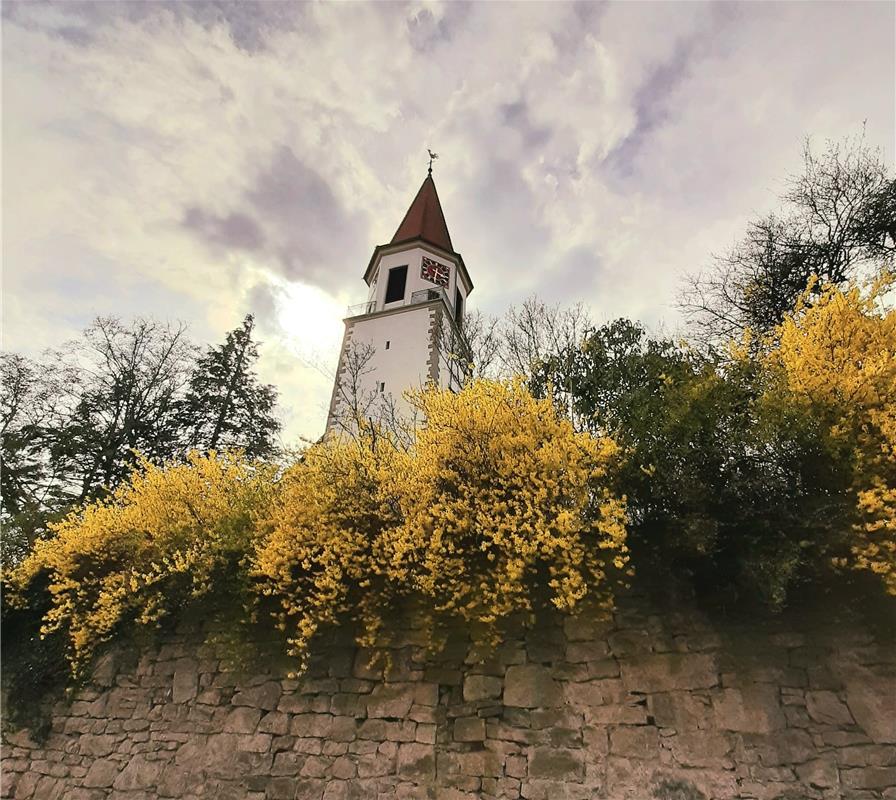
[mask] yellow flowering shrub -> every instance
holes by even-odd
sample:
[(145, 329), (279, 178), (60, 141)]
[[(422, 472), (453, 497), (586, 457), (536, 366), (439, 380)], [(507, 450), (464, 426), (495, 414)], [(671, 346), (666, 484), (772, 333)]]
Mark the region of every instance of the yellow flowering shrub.
[(545, 594), (559, 609), (570, 610), (590, 592), (605, 599), (609, 571), (623, 570), (627, 562), (623, 502), (607, 490), (607, 470), (617, 450), (611, 441), (576, 433), (568, 422), (559, 418), (550, 400), (536, 400), (520, 385), (477, 381), (457, 394), (431, 389), (412, 396), (426, 420), (409, 449), (403, 448), (381, 432), (367, 431), (356, 439), (330, 440), (308, 449), (302, 462), (289, 471), (252, 565), (262, 595), (274, 599), (278, 621), (287, 631), (295, 652), (300, 655), (318, 628), (347, 614), (361, 620), (368, 636), (379, 628), (394, 599), (417, 597), (438, 617), (463, 619), (493, 642), (499, 621), (514, 611), (531, 611), (536, 595)]
[(384, 531), (398, 523), (399, 511), (390, 490), (397, 450), (388, 438), (367, 430), (356, 439), (331, 439), (308, 448), (301, 460), (283, 475), (280, 492), (263, 524), (264, 534), (253, 557), (251, 572), (260, 595), (271, 600), (279, 627), (287, 632), (294, 655), (303, 656), (309, 641), (320, 627), (335, 623), (340, 615), (355, 611), (373, 624), (374, 608), (387, 601), (390, 588), (379, 579), (383, 571), (379, 545)]
[(361, 623), (360, 641), (370, 642), (401, 599), (414, 598), (438, 620), (460, 619), (485, 641), (496, 642), (500, 620), (515, 612), (531, 612), (542, 598), (569, 612), (587, 595), (608, 602), (611, 573), (621, 578), (628, 562), (624, 503), (607, 488), (617, 449), (612, 441), (576, 432), (548, 400), (536, 400), (520, 385), (478, 381), (457, 394), (430, 389), (412, 396), (426, 420), (410, 443), (367, 426), (354, 438), (331, 438), (308, 448), (280, 477), (274, 467), (245, 460), (237, 454), (192, 455), (186, 463), (157, 467), (146, 463), (105, 501), (92, 503), (53, 527), (53, 538), (39, 542), (9, 580), (20, 603), (48, 596), (41, 632), (63, 636), (73, 674), (83, 673), (98, 646), (126, 624), (149, 626), (213, 588), (253, 600), (255, 614), (270, 612), (288, 637), (294, 654), (303, 657), (315, 632), (350, 617)]
[(849, 544), (849, 556), (837, 556), (836, 564), (879, 574), (889, 594), (896, 594), (896, 310), (885, 301), (894, 280), (892, 273), (875, 282), (867, 292), (855, 285), (844, 290), (827, 286), (810, 306), (800, 306), (776, 331), (777, 346), (768, 353), (769, 365), (780, 374), (790, 402), (800, 405), (827, 427), (831, 449), (848, 454), (853, 466), (853, 484), (858, 520)]
[(428, 390), (413, 397), (427, 423), (417, 434), (416, 443), (396, 481), (401, 496), (402, 524), (384, 533), (389, 578), (407, 584), (431, 600), (435, 611), (450, 613), (493, 630), (497, 621), (516, 611), (531, 611), (535, 593), (543, 593), (558, 609), (569, 611), (590, 592), (600, 594), (606, 589), (608, 572), (622, 570), (627, 562), (624, 502), (610, 493), (607, 471), (618, 450), (612, 440), (575, 432), (570, 422), (559, 417), (550, 399), (535, 399), (521, 384), (477, 381), (458, 394)]
[(51, 526), (54, 536), (37, 542), (32, 552), (9, 578), (15, 599), (21, 604), (31, 589), (45, 585), (50, 596), (50, 608), (43, 620), (43, 635), (58, 631), (66, 637), (68, 658), (74, 675), (84, 670), (99, 643), (107, 641), (124, 621), (150, 626), (188, 598), (208, 593), (218, 573), (230, 571), (229, 578), (251, 550), (256, 511), (268, 505), (274, 486), (275, 469), (242, 459), (238, 454), (193, 454), (186, 463), (160, 467), (145, 463), (106, 500), (95, 502)]

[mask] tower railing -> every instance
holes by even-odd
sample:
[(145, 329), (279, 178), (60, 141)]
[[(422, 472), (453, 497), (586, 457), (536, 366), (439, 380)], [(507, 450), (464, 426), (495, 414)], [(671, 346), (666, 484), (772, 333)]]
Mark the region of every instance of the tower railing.
[(346, 313), (346, 317), (354, 317), (361, 316), (372, 313), (375, 309), (376, 301), (371, 301), (347, 306)]
[[(441, 299), (448, 309), (451, 309), (446, 291), (441, 287), (436, 288), (429, 288), (413, 292), (402, 300), (388, 304), (388, 310), (400, 307), (427, 303)], [(376, 308), (376, 301), (372, 300), (367, 302), (347, 306), (346, 317), (354, 317), (366, 315), (374, 312)]]
[(441, 299), (448, 307), (448, 297), (443, 287), (429, 288), (412, 292), (406, 304), (409, 305), (415, 305), (421, 303), (429, 302)]

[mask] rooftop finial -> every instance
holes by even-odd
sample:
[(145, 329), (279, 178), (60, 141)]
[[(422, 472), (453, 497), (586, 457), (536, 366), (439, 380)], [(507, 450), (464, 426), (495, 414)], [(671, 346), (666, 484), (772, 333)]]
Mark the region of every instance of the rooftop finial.
[(431, 175), (432, 173), (432, 164), (434, 160), (438, 159), (438, 154), (434, 153), (428, 147), (427, 150), (429, 157), (429, 161), (428, 174)]

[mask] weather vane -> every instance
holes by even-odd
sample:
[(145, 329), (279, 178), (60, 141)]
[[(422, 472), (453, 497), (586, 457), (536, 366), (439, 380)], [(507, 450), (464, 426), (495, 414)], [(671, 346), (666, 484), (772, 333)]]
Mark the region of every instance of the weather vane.
[(429, 163), (428, 172), (431, 176), (432, 170), (432, 164), (434, 160), (438, 159), (438, 154), (434, 153), (428, 147), (427, 150), (429, 157)]

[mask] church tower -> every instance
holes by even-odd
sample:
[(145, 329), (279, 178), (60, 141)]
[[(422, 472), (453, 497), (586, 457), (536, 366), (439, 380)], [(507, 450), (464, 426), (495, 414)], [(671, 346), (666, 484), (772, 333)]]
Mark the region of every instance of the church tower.
[(469, 349), (462, 331), (467, 299), (473, 286), (461, 255), (454, 250), (429, 164), (430, 170), (390, 242), (376, 247), (363, 277), (369, 288), (367, 302), (348, 308), (343, 342), (328, 416), (327, 431), (353, 429), (361, 418), (388, 423), (396, 416), (406, 416), (411, 409), (403, 398), (404, 391), (430, 384), (455, 391), (459, 390), (470, 367)]

